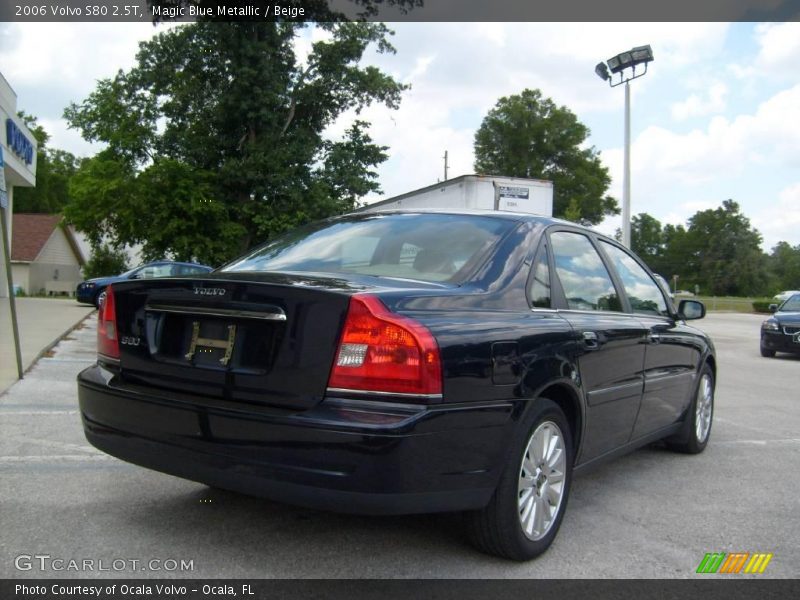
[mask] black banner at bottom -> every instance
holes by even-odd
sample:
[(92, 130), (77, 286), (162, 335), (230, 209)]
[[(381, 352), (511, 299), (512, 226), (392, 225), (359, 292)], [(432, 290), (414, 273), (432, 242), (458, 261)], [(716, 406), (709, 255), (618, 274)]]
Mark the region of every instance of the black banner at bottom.
[(129, 599), (166, 600), (215, 600), (236, 598), (241, 600), (322, 599), (340, 598), (364, 600), (418, 599), (457, 600), (520, 597), (546, 597), (568, 600), (572, 598), (658, 600), (693, 598), (705, 600), (770, 599), (800, 597), (800, 585), (797, 580), (767, 580), (747, 577), (738, 579), (642, 580), (346, 580), (217, 580), (181, 579), (125, 580), (103, 579), (41, 580), (0, 580), (0, 597), (4, 600), (120, 600)]

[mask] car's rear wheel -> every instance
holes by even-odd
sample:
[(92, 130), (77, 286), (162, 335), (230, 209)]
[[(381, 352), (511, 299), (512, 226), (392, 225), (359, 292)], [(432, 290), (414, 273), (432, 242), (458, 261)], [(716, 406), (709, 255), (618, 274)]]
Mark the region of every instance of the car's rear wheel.
[(497, 490), (486, 508), (468, 515), (468, 530), (473, 544), (486, 553), (521, 561), (531, 559), (545, 552), (555, 538), (564, 515), (572, 478), (573, 450), (569, 425), (561, 409), (552, 401), (542, 398), (537, 401), (524, 423), (524, 434), (515, 441), (509, 460), (502, 474)]
[(760, 345), (760, 352), (762, 357), (766, 357), (770, 358), (775, 357), (776, 353), (776, 351), (765, 347), (766, 346)]
[(708, 443), (713, 419), (715, 386), (714, 373), (707, 363), (701, 370), (697, 388), (682, 430), (679, 434), (666, 440), (671, 449), (685, 453), (694, 454), (702, 452)]

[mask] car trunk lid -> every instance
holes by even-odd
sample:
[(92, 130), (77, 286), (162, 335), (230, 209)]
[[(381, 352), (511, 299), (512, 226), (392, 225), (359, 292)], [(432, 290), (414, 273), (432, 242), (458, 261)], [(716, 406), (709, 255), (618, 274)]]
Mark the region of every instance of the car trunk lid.
[(114, 285), (120, 348), (120, 376), (128, 382), (219, 400), (242, 406), (302, 410), (317, 404), (323, 397), (336, 350), (338, 338), (351, 294), (363, 288), (341, 279), (273, 274), (239, 274), (229, 276), (197, 279), (163, 279), (128, 282)]

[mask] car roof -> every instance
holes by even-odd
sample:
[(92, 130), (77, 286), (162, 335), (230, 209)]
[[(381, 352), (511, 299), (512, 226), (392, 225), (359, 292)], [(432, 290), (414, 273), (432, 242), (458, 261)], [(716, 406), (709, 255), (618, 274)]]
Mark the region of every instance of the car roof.
[(395, 214), (438, 214), (461, 215), (472, 215), (512, 221), (523, 221), (539, 223), (546, 225), (561, 225), (579, 228), (591, 233), (603, 236), (605, 235), (590, 228), (577, 223), (553, 217), (528, 213), (481, 209), (383, 209), (372, 211), (366, 211), (355, 213), (349, 213), (343, 216), (355, 215), (362, 216), (372, 214), (390, 215)]
[(149, 261), (151, 262), (144, 263), (134, 268), (141, 268), (149, 266), (168, 264), (187, 265), (195, 266), (213, 269), (213, 267), (199, 263), (192, 262), (176, 261), (169, 260), (163, 259), (164, 260)]

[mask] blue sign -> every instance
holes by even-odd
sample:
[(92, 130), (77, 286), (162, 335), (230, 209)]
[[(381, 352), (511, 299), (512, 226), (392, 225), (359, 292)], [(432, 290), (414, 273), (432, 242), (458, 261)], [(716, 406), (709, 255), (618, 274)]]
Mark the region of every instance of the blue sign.
[(11, 118), (7, 118), (6, 124), (7, 136), (7, 146), (28, 165), (33, 162), (33, 144), (22, 132)]
[(6, 187), (4, 167), (3, 149), (0, 145), (0, 209), (6, 209), (8, 206), (8, 200), (6, 191)]

